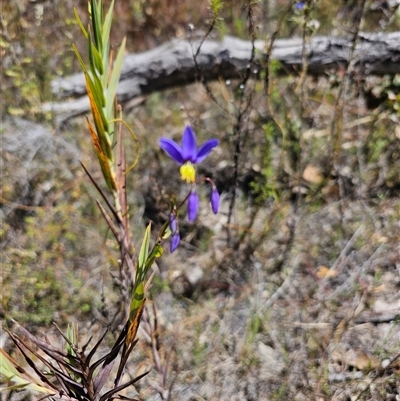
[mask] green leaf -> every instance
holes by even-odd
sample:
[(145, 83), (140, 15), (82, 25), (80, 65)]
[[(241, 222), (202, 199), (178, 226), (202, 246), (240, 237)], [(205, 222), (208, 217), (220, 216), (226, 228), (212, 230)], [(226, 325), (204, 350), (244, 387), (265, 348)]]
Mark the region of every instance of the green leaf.
[(112, 108), (114, 103), (114, 99), (116, 95), (118, 85), (121, 73), (123, 59), (125, 51), (126, 42), (126, 38), (124, 38), (119, 49), (117, 57), (115, 61), (111, 75), (110, 81), (107, 90), (106, 101), (107, 107), (107, 111), (106, 113), (109, 117), (112, 112)]
[(140, 319), (142, 314), (145, 302), (144, 295), (144, 286), (143, 282), (141, 282), (135, 286), (135, 290), (131, 301), (129, 318), (128, 331), (126, 337), (126, 344), (130, 345), (135, 338), (140, 323)]
[[(102, 30), (103, 51), (101, 55), (103, 60), (102, 64), (104, 68), (104, 72), (102, 78), (102, 82), (104, 88), (108, 85), (109, 73), (109, 69), (111, 68), (110, 63), (110, 44), (109, 46), (110, 40), (110, 35), (113, 16), (114, 4), (114, 0), (113, 0), (106, 15), (103, 25)], [(108, 119), (114, 118), (114, 115), (110, 116), (108, 112), (107, 115)]]
[(36, 391), (49, 394), (53, 394), (55, 392), (50, 389), (43, 386), (20, 367), (1, 347), (0, 350), (0, 377), (5, 379), (15, 384), (9, 386), (5, 388), (4, 387), (0, 388), (0, 391), (16, 389), (25, 388), (25, 387), (31, 391)]
[(152, 266), (156, 258), (157, 258), (161, 257), (163, 253), (163, 249), (161, 245), (159, 244), (155, 244), (155, 245), (149, 256), (146, 261), (144, 272), (144, 276)]
[(13, 365), (5, 356), (3, 352), (5, 353), (6, 352), (2, 350), (2, 353), (0, 353), (0, 376), (7, 378), (9, 378), (15, 376), (19, 376), (19, 372), (18, 371)]
[(92, 52), (94, 60), (94, 64), (96, 68), (100, 75), (103, 75), (104, 73), (103, 61), (101, 56), (100, 54), (93, 44), (92, 45)]
[[(106, 105), (106, 99), (105, 99), (103, 87), (99, 77), (98, 76), (96, 72), (95, 74), (93, 74), (95, 89), (96, 87), (97, 94), (100, 102), (99, 107), (104, 108)], [(103, 111), (104, 125), (107, 132), (108, 132), (108, 121)]]
[(111, 28), (112, 20), (114, 5), (114, 0), (113, 0), (106, 15), (102, 30), (103, 48), (104, 50), (109, 48), (109, 40)]
[(73, 11), (77, 22), (81, 30), (86, 38), (88, 38), (88, 33), (83, 24), (75, 7), (73, 7)]
[(114, 5), (114, 0), (113, 0), (110, 5), (103, 24), (103, 30), (102, 34), (103, 42), (103, 54), (102, 52), (104, 70), (103, 83), (104, 87), (106, 87), (108, 83), (108, 74), (110, 67), (110, 38), (111, 26), (113, 17)]
[(136, 276), (137, 276), (136, 281), (141, 281), (144, 279), (144, 275), (142, 275), (143, 266), (144, 267), (148, 257), (148, 253), (150, 244), (151, 224), (151, 222), (147, 227), (145, 233), (141, 247), (139, 254), (138, 263), (137, 273)]
[(94, 42), (96, 46), (100, 53), (102, 52), (102, 48), (101, 27), (101, 12), (98, 10), (102, 8), (102, 4), (100, 0), (99, 5), (98, 7), (97, 2), (96, 0), (92, 0), (91, 3), (91, 9), (92, 23), (94, 39)]
[(170, 228), (168, 224), (163, 231), (163, 233), (161, 237), (162, 239), (166, 239), (170, 237), (172, 233)]
[[(97, 72), (101, 75), (103, 74), (104, 70), (102, 62), (102, 59), (98, 51), (92, 41), (92, 35), (90, 30), (89, 28), (88, 47), (88, 51), (90, 67), (93, 77), (97, 77), (98, 84), (101, 89), (101, 93), (103, 93), (103, 86), (100, 80), (97, 76)], [(102, 94), (102, 107), (106, 106), (105, 105), (105, 101), (104, 94)]]
[(84, 62), (79, 53), (79, 52), (74, 43), (72, 43), (72, 48), (77, 57), (78, 60), (84, 73), (87, 74), (88, 74), (88, 71), (86, 66)]
[(143, 281), (141, 281), (136, 283), (133, 295), (131, 300), (130, 311), (130, 321), (132, 321), (135, 317), (137, 311), (140, 307), (144, 299), (144, 285)]
[(93, 50), (92, 50), (94, 46), (92, 40), (92, 34), (90, 29), (89, 27), (88, 35), (89, 33), (88, 40), (88, 54), (90, 69), (92, 73), (92, 75), (96, 75), (95, 61), (94, 60)]
[(104, 125), (105, 120), (103, 108), (97, 106), (101, 103), (98, 98), (98, 94), (95, 93), (96, 89), (94, 84), (89, 74), (85, 74), (86, 82), (86, 88), (90, 102), (91, 109), (96, 128), (97, 135), (99, 139), (101, 149), (109, 160), (112, 161), (113, 157), (111, 146), (106, 134), (106, 126), (108, 129), (108, 125)]
[[(108, 122), (105, 116), (104, 109), (103, 111), (104, 96), (99, 78), (95, 75), (93, 80), (88, 73), (86, 74), (88, 83), (92, 94), (93, 100), (97, 108), (99, 116), (100, 116), (104, 132), (108, 132)], [(108, 157), (112, 157), (111, 156), (107, 154)], [(92, 111), (93, 113), (93, 106)], [(97, 123), (96, 126), (97, 129)]]
[(98, 10), (99, 20), (102, 24), (103, 18), (103, 9), (102, 0), (99, 0), (97, 7)]
[(96, 134), (96, 133), (88, 118), (87, 117), (87, 122), (89, 131), (92, 138), (93, 143), (101, 168), (103, 175), (108, 187), (111, 191), (116, 191), (117, 188), (114, 175), (111, 170), (110, 165), (111, 164), (108, 159), (102, 148), (101, 142)]
[[(72, 325), (68, 324), (66, 334), (67, 339), (73, 344), (77, 344), (77, 326)], [(67, 354), (71, 356), (76, 356), (75, 352), (69, 343), (67, 342), (66, 346), (67, 350)]]

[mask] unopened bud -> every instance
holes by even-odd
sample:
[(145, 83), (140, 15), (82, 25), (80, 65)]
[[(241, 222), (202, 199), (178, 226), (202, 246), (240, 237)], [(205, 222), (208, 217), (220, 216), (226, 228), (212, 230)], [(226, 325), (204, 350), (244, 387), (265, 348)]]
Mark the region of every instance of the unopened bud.
[(195, 190), (192, 190), (189, 196), (188, 201), (187, 209), (188, 215), (188, 219), (191, 223), (192, 222), (196, 219), (198, 213), (199, 203), (199, 199), (197, 194)]
[(180, 235), (178, 231), (176, 231), (173, 235), (171, 240), (170, 247), (170, 252), (173, 253), (177, 248), (180, 242)]
[(210, 198), (210, 200), (213, 212), (216, 214), (217, 214), (219, 209), (219, 205), (220, 197), (217, 188), (214, 186), (213, 186)]

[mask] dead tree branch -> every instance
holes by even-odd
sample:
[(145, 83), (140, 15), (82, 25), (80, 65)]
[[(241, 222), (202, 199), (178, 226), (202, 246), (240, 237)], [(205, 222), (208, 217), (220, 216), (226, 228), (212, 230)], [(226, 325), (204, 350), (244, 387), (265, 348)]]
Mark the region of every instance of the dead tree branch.
[[(340, 69), (346, 69), (350, 60), (356, 73), (362, 75), (391, 75), (400, 73), (400, 31), (388, 34), (380, 33), (374, 34), (360, 33), (357, 43), (353, 52), (353, 43), (351, 39), (338, 37), (314, 37), (306, 46), (307, 74), (316, 76)], [(175, 39), (156, 48), (139, 54), (131, 54), (125, 57), (120, 83), (118, 89), (118, 101), (123, 104), (133, 99), (156, 91), (190, 84), (200, 79), (192, 56), (199, 46), (199, 41)], [(219, 79), (242, 79), (249, 67), (252, 51), (252, 42), (227, 36), (221, 41), (208, 40), (203, 43), (196, 60), (202, 72), (204, 79), (211, 81)], [(52, 90), (60, 100), (73, 97), (74, 99), (44, 105), (45, 111), (53, 111), (60, 122), (89, 111), (83, 74), (76, 74), (69, 77), (55, 79), (52, 84)], [(280, 62), (280, 74), (301, 73), (304, 59), (304, 46), (301, 38), (275, 40), (271, 58)], [(255, 42), (256, 56), (251, 64), (252, 78), (257, 79), (262, 68), (262, 62), (265, 51), (265, 41), (259, 39)]]

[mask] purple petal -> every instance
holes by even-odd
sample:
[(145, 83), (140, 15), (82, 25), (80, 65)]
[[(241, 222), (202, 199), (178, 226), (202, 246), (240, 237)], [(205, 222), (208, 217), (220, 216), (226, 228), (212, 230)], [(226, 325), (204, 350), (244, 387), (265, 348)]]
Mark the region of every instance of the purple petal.
[(172, 236), (172, 237), (170, 245), (170, 252), (173, 253), (177, 248), (180, 242), (180, 235), (178, 231)]
[(172, 233), (173, 235), (177, 230), (177, 226), (176, 215), (173, 213), (171, 213), (169, 219), (169, 226)]
[(174, 160), (179, 164), (183, 164), (184, 160), (183, 157), (183, 153), (181, 147), (174, 141), (168, 138), (161, 138), (159, 142), (160, 147)]
[(210, 200), (213, 212), (216, 214), (218, 213), (220, 196), (219, 195), (217, 188), (214, 186), (211, 193)]
[(195, 161), (195, 163), (199, 163), (207, 157), (214, 147), (218, 146), (220, 140), (216, 139), (211, 139), (207, 141), (199, 148)]
[(188, 161), (195, 162), (196, 156), (196, 137), (194, 132), (192, 128), (188, 125), (185, 128), (183, 135), (182, 142), (182, 157), (184, 162)]
[(195, 220), (198, 213), (199, 205), (199, 199), (197, 193), (193, 190), (190, 194), (188, 200), (187, 213), (188, 211), (188, 218), (189, 222), (193, 222)]

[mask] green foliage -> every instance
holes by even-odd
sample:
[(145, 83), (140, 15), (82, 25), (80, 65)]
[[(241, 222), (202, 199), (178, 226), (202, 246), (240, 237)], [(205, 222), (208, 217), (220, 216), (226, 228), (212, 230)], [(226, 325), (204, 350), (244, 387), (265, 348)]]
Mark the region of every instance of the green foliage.
[(114, 125), (118, 115), (115, 102), (117, 87), (121, 72), (123, 56), (125, 52), (126, 39), (123, 40), (116, 57), (115, 61), (110, 60), (110, 44), (109, 40), (114, 2), (112, 2), (106, 16), (103, 21), (102, 1), (93, 0), (89, 3), (90, 7), (91, 24), (86, 31), (76, 10), (74, 11), (79, 26), (88, 42), (88, 49), (89, 67), (86, 66), (75, 45), (73, 45), (73, 49), (79, 61), (85, 75), (86, 85), (96, 130), (87, 119), (88, 127), (103, 175), (109, 190), (113, 193), (117, 191), (116, 174), (114, 167), (114, 159), (112, 148), (117, 141)]
[[(83, 292), (78, 290), (84, 284), (86, 272), (74, 271), (74, 265), (79, 264), (79, 260), (86, 257), (90, 251), (90, 243), (94, 233), (90, 229), (93, 220), (89, 217), (75, 215), (71, 218), (72, 209), (70, 204), (61, 202), (53, 209), (51, 214), (38, 207), (35, 216), (29, 216), (25, 218), (25, 234), (19, 233), (19, 241), (9, 246), (3, 257), (3, 274), (2, 309), (8, 313), (22, 324), (47, 325), (54, 321), (61, 323), (70, 315), (82, 318), (90, 314), (93, 306), (100, 301), (96, 295), (96, 289), (90, 288)], [(85, 241), (77, 240), (86, 235)], [(97, 240), (102, 240), (101, 236), (97, 234)]]
[(216, 26), (216, 28), (220, 27), (223, 20), (224, 19), (220, 17), (221, 13), (224, 8), (224, 2), (221, 0), (209, 0), (209, 9), (211, 13), (211, 18), (213, 22)]
[(220, 13), (223, 9), (224, 8), (224, 4), (223, 1), (219, 0), (209, 0), (209, 6), (211, 13), (212, 11), (213, 18), (217, 19), (218, 18), (219, 18)]
[(279, 401), (288, 397), (288, 387), (286, 383), (282, 383), (277, 390), (272, 394), (271, 401)]
[(276, 141), (279, 137), (277, 136), (278, 132), (276, 125), (273, 121), (264, 125), (264, 129), (266, 138), (265, 144), (263, 150), (263, 177), (262, 181), (252, 183), (252, 187), (258, 200), (270, 199), (271, 197), (277, 201), (279, 199), (278, 180), (279, 172), (276, 165), (276, 161), (273, 156), (275, 153), (274, 149)]
[[(0, 106), (0, 115), (6, 113), (13, 116), (22, 116), (41, 121), (45, 120), (50, 121), (52, 116), (42, 111), (42, 104), (53, 99), (53, 95), (51, 91), (51, 81), (57, 74), (72, 73), (72, 59), (67, 50), (69, 46), (66, 41), (60, 39), (71, 35), (74, 30), (74, 26), (63, 22), (69, 13), (68, 6), (64, 1), (57, 0), (53, 3), (53, 7), (34, 6), (25, 2), (14, 2), (6, 0), (2, 4), (2, 18), (0, 22), (0, 38), (2, 90)], [(56, 31), (56, 36), (52, 33)]]
[(12, 390), (17, 389), (17, 390), (26, 389), (35, 392), (43, 393), (48, 394), (54, 393), (48, 389), (41, 384), (39, 380), (37, 380), (33, 377), (23, 368), (14, 360), (6, 353), (0, 347), (0, 378), (5, 379), (9, 383), (13, 383), (2, 389), (2, 391), (8, 390)]
[(206, 361), (207, 356), (209, 352), (207, 341), (204, 337), (203, 334), (203, 330), (201, 324), (196, 324), (194, 328), (195, 336), (195, 341), (193, 345), (192, 352), (192, 356), (195, 366), (202, 366)]

